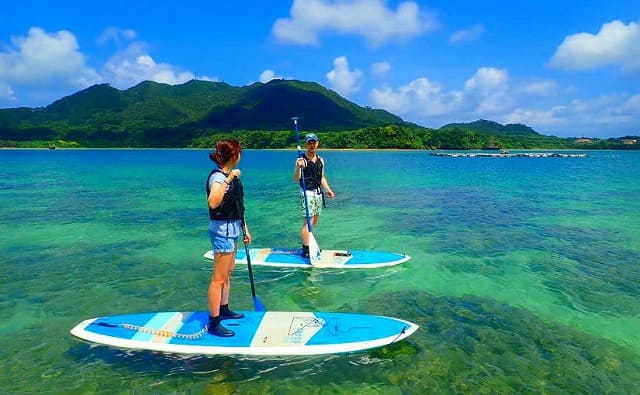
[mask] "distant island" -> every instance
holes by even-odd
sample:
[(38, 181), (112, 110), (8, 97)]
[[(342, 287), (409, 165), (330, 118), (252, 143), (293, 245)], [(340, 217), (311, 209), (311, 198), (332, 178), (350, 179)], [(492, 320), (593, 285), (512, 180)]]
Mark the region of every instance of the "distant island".
[(43, 108), (22, 108), (0, 109), (0, 147), (36, 148), (113, 147), (154, 148), (211, 148), (220, 138), (233, 137), (241, 141), (243, 147), (260, 149), (293, 148), (297, 144), (290, 117), (298, 116), (303, 130), (318, 133), (324, 148), (379, 149), (482, 150), (519, 149), (640, 149), (640, 136), (626, 136), (608, 139), (582, 138), (563, 138), (541, 135), (528, 126), (520, 124), (503, 125), (489, 120), (444, 125), (438, 129), (427, 128), (405, 121), (388, 111), (359, 106), (317, 83), (292, 80), (273, 80), (267, 83), (257, 83), (244, 87), (235, 87), (223, 82), (192, 80), (179, 86), (146, 81), (126, 90), (119, 90), (107, 84), (95, 85), (59, 100)]

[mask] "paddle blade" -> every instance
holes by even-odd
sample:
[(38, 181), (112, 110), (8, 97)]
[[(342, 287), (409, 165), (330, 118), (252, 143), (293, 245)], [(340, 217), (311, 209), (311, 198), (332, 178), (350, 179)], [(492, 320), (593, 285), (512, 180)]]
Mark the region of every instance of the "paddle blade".
[(256, 295), (253, 297), (254, 309), (256, 311), (266, 311), (266, 308)]
[(313, 234), (314, 233), (309, 233), (309, 254), (310, 262), (312, 265), (319, 264), (321, 260), (321, 251), (319, 246)]

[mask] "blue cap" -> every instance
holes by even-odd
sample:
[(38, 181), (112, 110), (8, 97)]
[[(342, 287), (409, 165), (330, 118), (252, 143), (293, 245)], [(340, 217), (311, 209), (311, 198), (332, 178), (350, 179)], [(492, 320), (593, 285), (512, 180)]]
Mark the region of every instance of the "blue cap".
[(316, 134), (312, 133), (310, 133), (306, 135), (305, 139), (305, 143), (309, 143), (311, 141), (319, 141), (319, 140)]

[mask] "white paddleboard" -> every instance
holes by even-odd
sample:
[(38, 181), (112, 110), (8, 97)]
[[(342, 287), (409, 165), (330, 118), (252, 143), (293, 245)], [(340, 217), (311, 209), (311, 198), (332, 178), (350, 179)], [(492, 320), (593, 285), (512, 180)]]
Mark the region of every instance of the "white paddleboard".
[[(309, 259), (302, 256), (301, 249), (289, 248), (250, 248), (249, 252), (252, 265), (257, 266), (288, 267), (308, 267), (331, 268), (373, 268), (397, 265), (409, 261), (410, 255), (381, 251), (343, 250), (322, 250), (320, 259), (312, 266)], [(236, 260), (236, 264), (247, 264), (245, 249), (239, 249), (237, 253)], [(214, 255), (212, 250), (208, 250), (203, 256), (208, 259), (212, 260)]]
[(274, 356), (293, 355), (312, 355), (354, 352), (383, 346), (403, 340), (419, 329), (416, 324), (400, 319), (374, 315), (344, 313), (253, 311), (244, 311), (245, 318), (222, 321), (223, 325), (236, 333), (231, 337), (220, 337), (208, 334), (204, 326), (208, 323), (208, 311), (193, 312), (156, 312), (99, 317), (85, 320), (71, 330), (71, 334), (85, 341), (126, 349), (149, 350), (177, 354)]

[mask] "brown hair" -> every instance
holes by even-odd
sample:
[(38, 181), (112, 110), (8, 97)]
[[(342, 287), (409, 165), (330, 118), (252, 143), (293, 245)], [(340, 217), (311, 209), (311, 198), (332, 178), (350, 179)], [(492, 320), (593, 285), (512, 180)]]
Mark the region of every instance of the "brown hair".
[(215, 152), (210, 153), (209, 158), (220, 166), (222, 166), (231, 160), (237, 158), (242, 150), (239, 142), (235, 139), (226, 139), (218, 142), (216, 148)]

